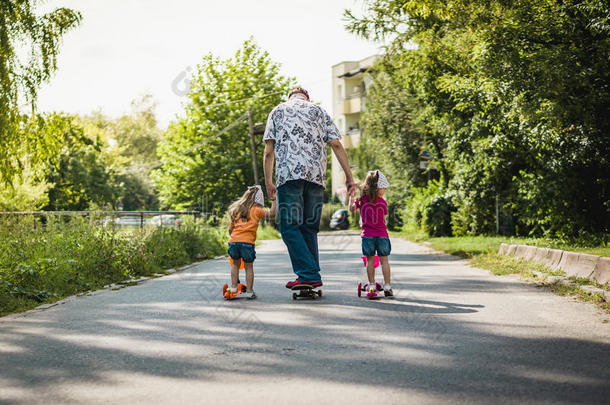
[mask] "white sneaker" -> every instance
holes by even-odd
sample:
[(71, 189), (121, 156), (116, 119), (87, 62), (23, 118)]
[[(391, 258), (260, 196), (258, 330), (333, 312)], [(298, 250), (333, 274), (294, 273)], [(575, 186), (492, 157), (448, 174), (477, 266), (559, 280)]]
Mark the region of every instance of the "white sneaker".
[(247, 291), (243, 293), (244, 297), (248, 299), (256, 299), (257, 297), (254, 291), (248, 292)]
[(391, 296), (393, 296), (393, 291), (390, 284), (385, 284), (383, 290), (384, 290), (384, 294), (386, 297)]

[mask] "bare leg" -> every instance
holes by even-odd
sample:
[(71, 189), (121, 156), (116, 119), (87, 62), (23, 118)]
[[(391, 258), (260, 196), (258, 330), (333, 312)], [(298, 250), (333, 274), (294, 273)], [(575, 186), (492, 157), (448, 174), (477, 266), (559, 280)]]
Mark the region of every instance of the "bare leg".
[(373, 256), (367, 256), (367, 267), (366, 265), (368, 279), (370, 284), (375, 285), (375, 265), (374, 267), (375, 261), (375, 257)]
[(239, 276), (239, 273), (240, 261), (238, 261), (234, 260), (232, 265), (231, 266), (231, 284), (232, 288), (237, 288)]
[(390, 271), (389, 256), (380, 256), (380, 262), (382, 267), (382, 271), (384, 279), (384, 283), (386, 284), (390, 284)]
[(253, 290), (254, 274), (253, 267), (253, 263), (245, 263), (246, 282), (247, 286), (247, 292), (252, 292)]

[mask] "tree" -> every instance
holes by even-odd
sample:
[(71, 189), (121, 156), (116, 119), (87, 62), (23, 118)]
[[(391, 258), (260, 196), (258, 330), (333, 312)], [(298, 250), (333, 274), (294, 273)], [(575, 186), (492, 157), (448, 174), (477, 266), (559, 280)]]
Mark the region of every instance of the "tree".
[[(29, 103), (34, 112), (38, 89), (42, 83), (48, 80), (57, 67), (57, 58), (61, 39), (67, 31), (77, 26), (81, 19), (80, 13), (66, 8), (59, 8), (49, 13), (39, 15), (34, 8), (40, 2), (36, 0), (2, 0), (0, 4), (0, 179), (8, 184), (12, 183), (15, 175), (21, 173), (23, 166), (16, 158), (23, 149), (27, 149), (30, 162), (34, 164), (45, 161), (49, 157), (47, 143), (53, 143), (54, 139), (40, 138), (18, 130), (24, 121), (20, 107), (23, 102)], [(19, 55), (28, 55), (25, 59)]]
[(62, 145), (54, 158), (50, 160), (46, 171), (45, 182), (51, 185), (48, 194), (49, 201), (44, 210), (87, 210), (102, 207), (109, 207), (116, 209), (120, 187), (115, 179), (116, 175), (111, 165), (108, 165), (103, 153), (104, 143), (98, 136), (87, 134), (82, 124), (77, 117), (67, 115), (49, 114), (41, 122), (38, 132), (42, 135), (49, 132), (62, 140)]
[[(157, 152), (163, 166), (154, 173), (162, 204), (167, 207), (182, 208), (200, 208), (207, 200), (214, 208), (223, 209), (254, 182), (247, 115), (249, 106), (252, 110), (254, 123), (265, 123), (269, 112), (280, 102), (295, 80), (279, 74), (280, 65), (271, 60), (268, 53), (257, 46), (253, 40), (249, 38), (231, 59), (222, 60), (210, 54), (204, 57), (192, 78), (185, 118), (171, 124), (164, 135)], [(258, 147), (257, 154), (258, 166), (262, 168), (262, 147)]]
[(436, 162), (444, 164), (448, 191), (457, 207), (452, 219), (454, 231), (459, 234), (495, 232), (495, 206), (497, 202), (512, 226), (505, 231), (525, 235), (544, 235), (570, 238), (589, 233), (605, 234), (610, 226), (610, 161), (610, 119), (610, 71), (609, 10), (607, 2), (593, 0), (581, 1), (514, 0), (504, 1), (370, 0), (362, 18), (346, 11), (349, 31), (368, 38), (391, 38), (379, 72), (390, 76), (401, 89), (398, 95), (410, 113), (394, 119), (389, 109), (384, 110), (382, 97), (371, 99), (365, 120), (378, 124), (404, 141), (410, 139), (409, 135), (399, 135), (395, 124), (417, 128), (434, 145)]
[(40, 210), (49, 203), (48, 192), (50, 185), (40, 178), (30, 166), (26, 165), (20, 175), (16, 175), (12, 184), (0, 183), (0, 211), (33, 211)]
[(157, 147), (161, 136), (161, 132), (157, 125), (156, 113), (155, 112), (157, 105), (152, 96), (147, 94), (131, 102), (132, 112), (129, 114), (124, 115), (112, 122), (111, 127), (112, 138), (116, 141), (121, 154), (133, 165), (143, 165), (154, 166), (158, 164), (159, 160), (156, 154)]
[(156, 152), (161, 132), (157, 125), (155, 109), (156, 105), (151, 95), (145, 95), (132, 102), (132, 111), (116, 119), (112, 120), (106, 117), (100, 112), (93, 113), (81, 119), (88, 134), (99, 136), (106, 146), (104, 150), (104, 158), (114, 174), (113, 180), (121, 191), (117, 197), (124, 210), (158, 210), (158, 201), (150, 175), (153, 168), (160, 164)]

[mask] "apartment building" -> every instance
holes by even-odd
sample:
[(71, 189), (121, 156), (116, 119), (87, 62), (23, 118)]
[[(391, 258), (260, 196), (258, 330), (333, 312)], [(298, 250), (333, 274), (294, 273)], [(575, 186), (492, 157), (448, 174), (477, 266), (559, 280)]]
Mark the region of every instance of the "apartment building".
[[(343, 137), (342, 141), (344, 148), (349, 149), (358, 146), (362, 133), (360, 122), (361, 113), (365, 107), (366, 95), (366, 89), (371, 83), (371, 77), (367, 72), (379, 56), (373, 55), (359, 61), (345, 61), (337, 64), (332, 67), (333, 104), (332, 109), (333, 118)], [(332, 154), (332, 194), (337, 195), (344, 202), (346, 195), (345, 184), (345, 176), (336, 158)]]

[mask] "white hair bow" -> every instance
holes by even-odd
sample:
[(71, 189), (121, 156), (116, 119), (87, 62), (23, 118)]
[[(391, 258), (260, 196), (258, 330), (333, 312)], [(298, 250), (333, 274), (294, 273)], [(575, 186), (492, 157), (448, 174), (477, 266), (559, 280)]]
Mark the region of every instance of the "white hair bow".
[(255, 203), (259, 204), (262, 206), (264, 206), (264, 197), (263, 193), (262, 188), (260, 185), (257, 185), (253, 186), (249, 186), (248, 189), (257, 188), (257, 192), (255, 198)]
[(379, 170), (377, 170), (378, 175), (378, 179), (377, 188), (388, 188), (390, 185), (387, 179), (383, 173)]

